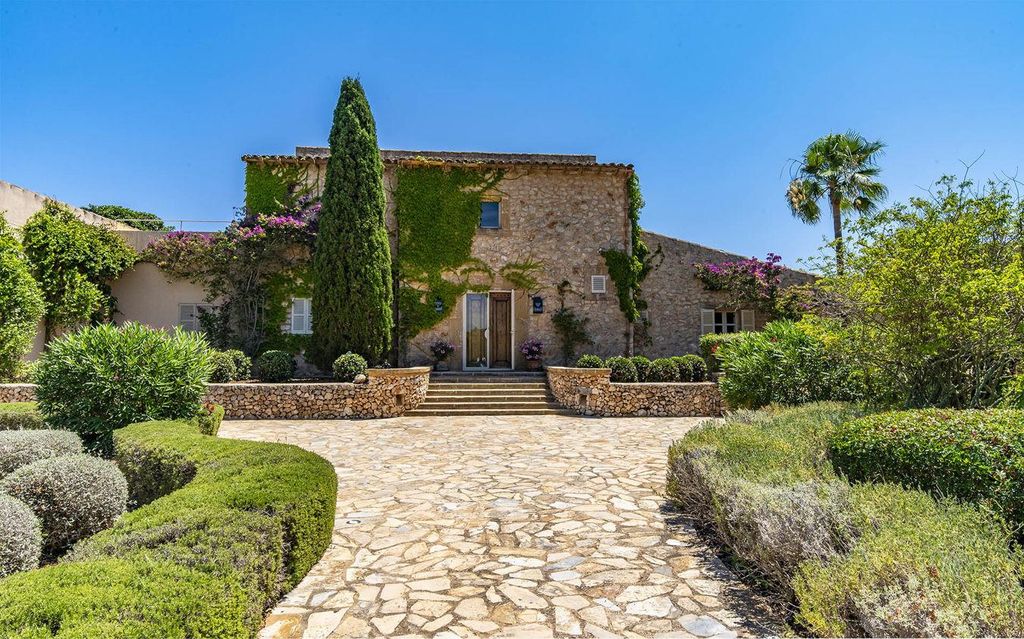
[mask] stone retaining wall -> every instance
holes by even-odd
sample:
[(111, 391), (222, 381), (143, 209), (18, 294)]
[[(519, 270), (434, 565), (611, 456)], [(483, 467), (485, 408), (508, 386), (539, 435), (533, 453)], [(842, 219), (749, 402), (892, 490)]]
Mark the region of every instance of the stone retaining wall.
[(611, 383), (609, 368), (590, 369), (586, 368), (547, 367), (548, 384), (557, 401), (565, 407), (586, 415), (605, 416), (718, 416), (722, 414), (722, 402), (718, 386), (712, 382), (690, 383)]
[[(396, 369), (371, 369), (367, 372), (368, 382), (360, 384), (327, 382), (311, 383), (252, 383), (208, 384), (204, 401), (225, 406), (225, 419), (322, 419), (395, 417), (415, 407), (426, 397), (430, 369), (426, 367)], [(35, 400), (35, 384), (0, 384), (0, 402), (31, 401)]]

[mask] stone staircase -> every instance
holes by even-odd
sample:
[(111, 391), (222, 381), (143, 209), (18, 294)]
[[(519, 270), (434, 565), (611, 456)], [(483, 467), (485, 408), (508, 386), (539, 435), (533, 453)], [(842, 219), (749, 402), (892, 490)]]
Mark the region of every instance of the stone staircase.
[(563, 408), (556, 402), (548, 389), (545, 373), (488, 371), (476, 373), (453, 372), (431, 373), (426, 399), (414, 409), (406, 412), (405, 416), (522, 415), (574, 415), (573, 411)]

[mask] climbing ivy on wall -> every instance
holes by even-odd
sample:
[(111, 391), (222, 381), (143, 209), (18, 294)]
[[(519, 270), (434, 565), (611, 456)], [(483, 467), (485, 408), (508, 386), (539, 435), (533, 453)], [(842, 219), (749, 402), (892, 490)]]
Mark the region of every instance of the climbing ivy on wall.
[[(397, 225), (397, 262), (399, 319), (398, 328), (401, 339), (407, 339), (437, 324), (449, 315), (459, 297), (471, 290), (488, 290), (489, 284), (473, 284), (471, 280), (475, 274), (493, 278), (493, 272), (486, 264), (471, 257), (472, 242), (480, 222), (482, 196), (497, 185), (504, 175), (504, 170), (418, 165), (398, 167), (393, 195)], [(437, 300), (441, 301), (443, 312), (437, 313), (435, 306)]]
[(258, 163), (251, 163), (246, 166), (245, 187), (245, 206), (249, 213), (255, 215), (275, 213), (284, 210), (295, 208), (299, 198), (311, 192), (311, 186), (306, 183), (308, 168), (302, 165), (278, 165)]
[(660, 247), (652, 254), (649, 248), (644, 241), (639, 220), (644, 203), (638, 178), (634, 172), (627, 181), (627, 195), (629, 202), (629, 215), (631, 226), (631, 253), (610, 248), (602, 251), (610, 276), (615, 284), (620, 308), (629, 323), (638, 322), (642, 311), (647, 308), (647, 303), (641, 297), (641, 284), (653, 268), (655, 259), (660, 253)]

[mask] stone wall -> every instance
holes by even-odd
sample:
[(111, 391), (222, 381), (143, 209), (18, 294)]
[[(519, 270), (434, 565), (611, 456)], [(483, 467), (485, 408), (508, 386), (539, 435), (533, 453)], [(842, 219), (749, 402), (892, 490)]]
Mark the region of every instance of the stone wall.
[(606, 416), (719, 416), (722, 412), (722, 403), (718, 386), (712, 382), (694, 383), (611, 383), (610, 378), (611, 370), (607, 368), (595, 369), (555, 367), (548, 367), (548, 384), (557, 401), (564, 406), (585, 415)]
[(323, 419), (396, 417), (417, 406), (425, 398), (429, 381), (429, 368), (420, 367), (405, 369), (369, 369), (368, 382), (361, 384), (327, 382), (319, 383), (255, 383), (209, 384), (205, 400), (225, 407), (225, 419)]
[(0, 403), (35, 401), (35, 384), (14, 383), (12, 384), (0, 384)]
[[(693, 243), (645, 231), (644, 238), (652, 252), (661, 248), (663, 258), (659, 266), (650, 273), (642, 286), (644, 299), (648, 301), (649, 344), (643, 344), (638, 337), (635, 344), (635, 353), (654, 358), (699, 353), (699, 341), (701, 334), (701, 309), (727, 308), (728, 293), (720, 291), (708, 291), (697, 277), (693, 263), (712, 261), (718, 262), (748, 258)], [(782, 285), (787, 286), (814, 281), (815, 275), (786, 268), (782, 275)], [(755, 327), (760, 329), (767, 320), (763, 313), (755, 313)]]

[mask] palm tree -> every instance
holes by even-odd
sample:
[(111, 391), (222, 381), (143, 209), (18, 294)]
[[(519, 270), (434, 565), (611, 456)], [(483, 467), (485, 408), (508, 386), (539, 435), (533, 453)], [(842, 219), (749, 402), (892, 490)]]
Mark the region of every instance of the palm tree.
[(802, 158), (794, 163), (798, 167), (785, 195), (794, 216), (808, 224), (817, 224), (821, 219), (820, 199), (826, 196), (831, 210), (834, 229), (837, 273), (842, 275), (844, 266), (844, 250), (842, 226), (842, 213), (852, 211), (863, 213), (873, 212), (887, 196), (889, 190), (876, 179), (881, 170), (874, 161), (886, 145), (880, 141), (870, 142), (856, 132), (850, 131), (843, 134), (830, 134), (817, 139), (808, 146)]

